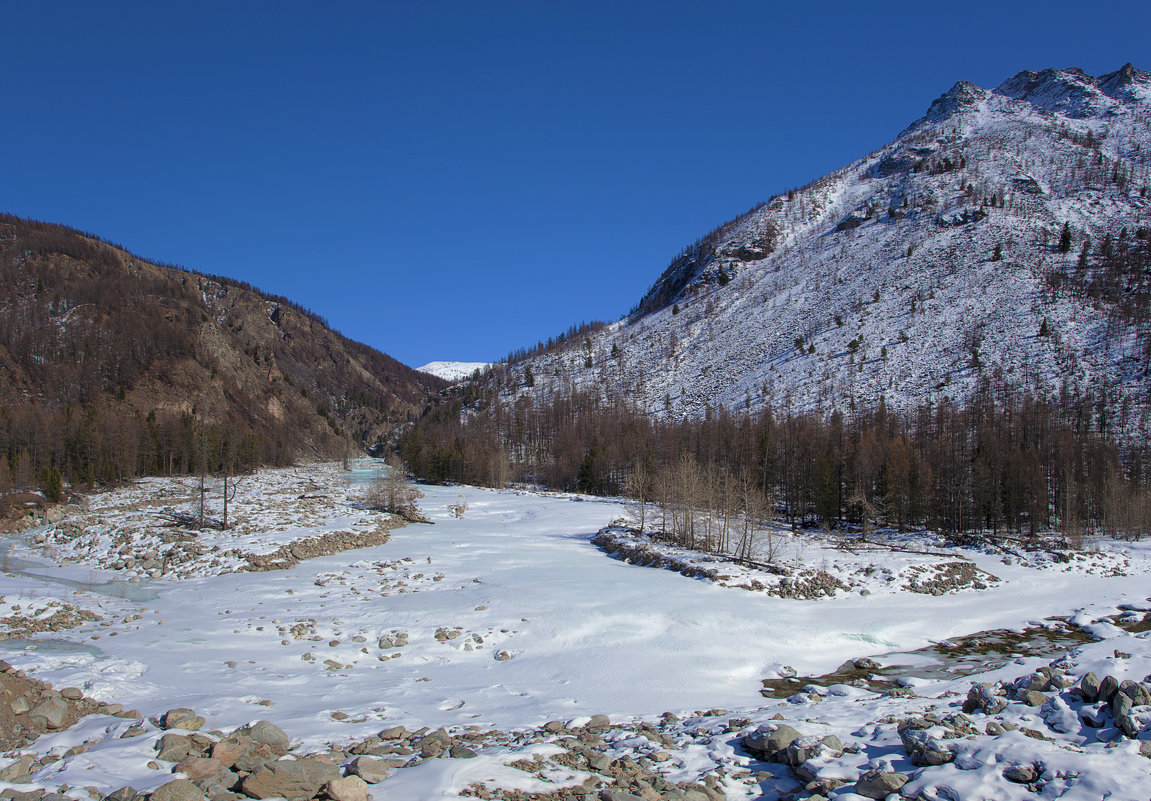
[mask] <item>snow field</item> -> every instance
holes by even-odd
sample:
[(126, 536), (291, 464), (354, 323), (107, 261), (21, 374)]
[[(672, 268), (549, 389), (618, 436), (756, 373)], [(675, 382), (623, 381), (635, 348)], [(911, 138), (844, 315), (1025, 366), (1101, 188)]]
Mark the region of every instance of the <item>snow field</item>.
[[(723, 731), (732, 716), (760, 724), (780, 713), (806, 734), (833, 730), (842, 738), (894, 715), (961, 703), (972, 679), (913, 682), (924, 699), (882, 698), (855, 687), (808, 693), (781, 702), (760, 697), (761, 681), (794, 669), (804, 676), (829, 672), (849, 658), (909, 651), (935, 641), (983, 630), (1023, 627), (1051, 616), (1072, 616), (1107, 640), (1080, 648), (1072, 668), (1140, 680), (1151, 671), (1146, 635), (1132, 635), (1111, 624), (1108, 615), (1138, 616), (1147, 606), (1147, 544), (1115, 544), (1080, 564), (1047, 565), (998, 553), (956, 552), (1000, 579), (992, 587), (935, 595), (893, 591), (883, 576), (898, 575), (919, 558), (904, 554), (802, 552), (803, 561), (842, 569), (863, 583), (819, 601), (790, 600), (611, 559), (589, 540), (625, 510), (616, 502), (463, 487), (426, 487), (419, 506), (436, 524), (397, 528), (383, 545), (302, 561), (292, 569), (249, 573), (203, 572), (137, 582), (155, 596), (136, 601), (70, 588), (66, 600), (104, 618), (52, 636), (56, 643), (0, 651), (0, 657), (56, 686), (79, 686), (91, 697), (139, 709), (146, 719), (183, 705), (208, 718), (206, 729), (226, 731), (262, 717), (286, 729), (299, 752), (350, 743), (393, 725), (520, 730), (599, 713), (632, 727), (669, 711), (690, 722), (701, 711), (722, 707), (732, 713), (668, 728), (683, 744), (663, 771), (698, 778), (720, 766), (763, 769), (740, 749), (738, 732)], [(1112, 749), (1078, 732), (1053, 735), (1028, 707), (1006, 713), (1058, 739), (1055, 743), (965, 740), (963, 763), (978, 766), (930, 768), (923, 782), (953, 786), (962, 798), (1026, 798), (990, 775), (1005, 761), (1041, 748), (1044, 761), (1086, 775), (1071, 798), (1130, 781), (1147, 765), (1127, 741)], [(146, 736), (120, 738), (131, 721), (91, 717), (73, 729), (41, 738), (36, 753), (90, 741), (88, 751), (44, 767), (36, 786), (155, 787), (172, 778), (167, 764), (148, 768), (159, 732), (146, 723)], [(474, 780), (536, 791), (535, 778), (504, 764), (524, 756), (511, 747), (483, 749), (478, 760), (433, 760), (401, 772), (376, 788), (377, 798), (452, 797)], [(111, 578), (120, 572), (87, 567), (101, 556), (71, 553), (72, 566), (0, 575), (6, 609), (61, 595), (53, 577)], [(862, 750), (834, 758), (841, 773), (886, 760), (911, 770), (890, 724), (853, 736)], [(362, 513), (331, 464), (307, 474), (333, 504), (317, 525), (340, 527)], [(278, 520), (265, 532), (253, 518), (249, 535), (268, 548), (294, 540), (313, 523)], [(768, 766), (777, 780), (727, 782), (728, 796), (736, 799), (794, 782), (780, 765)], [(242, 490), (253, 498), (300, 478), (287, 471), (267, 471)], [(1046, 662), (1025, 656), (980, 679), (1014, 678)], [(131, 518), (133, 488), (93, 502), (93, 510), (118, 506)], [(1108, 756), (1106, 776), (1094, 776), (1097, 753)], [(462, 519), (447, 507), (466, 503)], [(878, 567), (869, 577), (858, 571), (867, 563)], [(31, 545), (14, 549), (32, 557)]]

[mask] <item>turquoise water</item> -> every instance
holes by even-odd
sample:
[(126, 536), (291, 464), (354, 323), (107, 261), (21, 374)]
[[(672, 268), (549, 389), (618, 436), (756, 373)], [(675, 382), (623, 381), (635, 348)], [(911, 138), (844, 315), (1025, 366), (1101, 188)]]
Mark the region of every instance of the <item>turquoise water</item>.
[(101, 582), (77, 580), (56, 574), (61, 569), (51, 565), (27, 560), (12, 556), (10, 552), (13, 540), (0, 541), (0, 571), (47, 585), (56, 585), (79, 591), (89, 592), (139, 602), (145, 602), (155, 599), (160, 591), (153, 583), (145, 580), (133, 581), (118, 579)]

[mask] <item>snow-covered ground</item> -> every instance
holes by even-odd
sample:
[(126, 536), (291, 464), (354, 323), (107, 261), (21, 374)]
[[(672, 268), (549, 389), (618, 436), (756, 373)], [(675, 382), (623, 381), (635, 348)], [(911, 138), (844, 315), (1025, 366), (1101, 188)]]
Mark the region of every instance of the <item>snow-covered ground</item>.
[[(798, 536), (784, 548), (787, 562), (858, 579), (830, 598), (795, 600), (613, 559), (591, 539), (625, 511), (619, 503), (578, 497), (426, 486), (419, 506), (436, 524), (400, 527), (385, 544), (301, 561), (290, 569), (234, 573), (241, 560), (199, 556), (185, 569), (123, 582), (132, 569), (104, 570), (106, 543), (154, 538), (163, 530), (142, 520), (140, 506), (164, 492), (188, 503), (183, 483), (151, 481), (93, 499), (86, 519), (100, 518), (87, 549), (56, 545), (49, 530), (11, 547), (0, 581), (3, 614), (52, 615), (64, 605), (100, 616), (70, 629), (0, 642), (0, 657), (39, 679), (155, 717), (174, 707), (191, 707), (219, 732), (265, 718), (287, 731), (299, 753), (359, 741), (391, 726), (535, 730), (535, 735), (479, 749), (480, 759), (428, 759), (372, 787), (376, 798), (453, 798), (474, 782), (538, 791), (583, 780), (595, 771), (554, 762), (570, 729), (545, 735), (542, 724), (605, 713), (617, 726), (600, 735), (610, 757), (652, 755), (654, 746), (636, 734), (643, 721), (660, 727), (668, 757), (648, 760), (672, 782), (710, 780), (727, 798), (774, 796), (802, 785), (784, 766), (751, 759), (740, 738), (778, 716), (803, 734), (837, 734), (846, 750), (824, 749), (808, 766), (850, 779), (879, 766), (907, 773), (924, 798), (1030, 798), (1033, 792), (1001, 775), (1009, 764), (1039, 764), (1052, 774), (1029, 785), (1068, 798), (1135, 798), (1150, 765), (1095, 705), (1102, 729), (1079, 723), (1085, 705), (1053, 692), (1042, 710), (1012, 699), (993, 720), (1021, 728), (994, 736), (983, 732), (992, 715), (971, 713), (980, 734), (947, 740), (960, 756), (936, 767), (912, 767), (896, 733), (897, 718), (958, 712), (974, 679), (906, 680), (921, 697), (881, 696), (846, 684), (775, 700), (760, 695), (764, 679), (831, 672), (846, 660), (871, 655), (882, 664), (924, 645), (984, 630), (1024, 628), (1066, 615), (1104, 639), (1061, 657), (1070, 681), (1087, 670), (1138, 681), (1151, 672), (1147, 635), (1127, 633), (1107, 620), (1112, 615), (1139, 618), (1148, 605), (1148, 543), (1103, 543), (1085, 559), (1051, 563), (976, 551), (957, 551), (945, 559), (879, 551), (835, 556)], [(248, 528), (204, 538), (208, 552), (272, 552), (303, 537), (369, 525), (373, 513), (354, 507), (357, 492), (333, 466), (267, 472), (241, 483), (233, 514)], [(121, 738), (133, 721), (95, 715), (66, 731), (44, 736), (25, 752), (60, 754), (86, 740), (87, 750), (41, 767), (21, 789), (94, 786), (104, 794), (125, 784), (147, 791), (171, 780), (171, 763), (154, 762), (158, 728), (146, 722), (142, 736)], [(911, 567), (941, 561), (968, 561), (998, 580), (937, 595), (903, 591)], [(983, 680), (1015, 679), (1050, 661), (1024, 652)], [(540, 754), (536, 773), (505, 766)], [(27, 567), (52, 555), (69, 560), (68, 566)], [(260, 498), (278, 497), (278, 520)], [(835, 798), (854, 799), (850, 784), (833, 791)]]

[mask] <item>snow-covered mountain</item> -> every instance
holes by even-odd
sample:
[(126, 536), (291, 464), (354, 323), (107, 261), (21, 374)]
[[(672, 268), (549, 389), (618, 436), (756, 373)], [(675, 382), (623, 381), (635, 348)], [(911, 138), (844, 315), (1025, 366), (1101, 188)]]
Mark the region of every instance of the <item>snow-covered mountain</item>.
[(605, 395), (626, 396), (658, 416), (701, 417), (720, 406), (827, 410), (880, 401), (902, 409), (933, 399), (967, 397), (984, 379), (1050, 394), (1105, 394), (1112, 419), (1131, 433), (1144, 427), (1151, 363), (1147, 262), (1151, 219), (1151, 74), (1129, 66), (1097, 78), (1074, 69), (1022, 72), (990, 91), (962, 81), (937, 100), (891, 144), (803, 187), (773, 198), (687, 247), (664, 272), (628, 318), (511, 367), (514, 391), (547, 394), (561, 386), (599, 387)]
[(416, 368), (417, 371), (431, 375), (455, 383), (471, 376), (478, 370), (483, 370), (491, 366), (489, 362), (481, 362), (433, 361)]

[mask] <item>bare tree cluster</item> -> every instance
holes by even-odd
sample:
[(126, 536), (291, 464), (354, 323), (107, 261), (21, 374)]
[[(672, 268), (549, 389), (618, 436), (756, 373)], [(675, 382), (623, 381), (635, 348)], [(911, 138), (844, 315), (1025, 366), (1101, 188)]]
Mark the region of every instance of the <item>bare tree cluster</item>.
[(414, 474), (429, 480), (503, 486), (507, 477), (559, 489), (633, 497), (638, 527), (660, 530), (690, 546), (739, 553), (754, 539), (755, 522), (776, 513), (795, 525), (927, 527), (947, 533), (1027, 536), (1056, 527), (1069, 535), (1097, 530), (1130, 537), (1151, 529), (1149, 452), (1147, 442), (1116, 442), (1097, 398), (1067, 395), (1048, 403), (1023, 392), (986, 386), (966, 404), (926, 404), (911, 412), (893, 413), (882, 406), (845, 415), (778, 414), (770, 408), (733, 414), (721, 408), (704, 420), (658, 421), (620, 401), (605, 402), (595, 393), (572, 391), (543, 404), (524, 397), (508, 405), (496, 390), (469, 389), (466, 407), (460, 395), (440, 402), (409, 430), (400, 447)]

